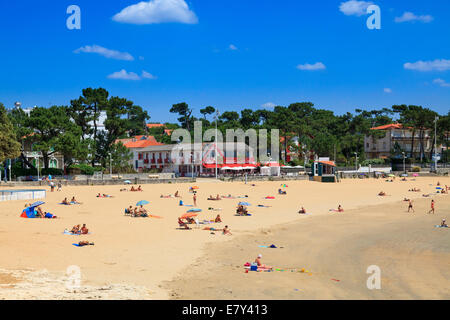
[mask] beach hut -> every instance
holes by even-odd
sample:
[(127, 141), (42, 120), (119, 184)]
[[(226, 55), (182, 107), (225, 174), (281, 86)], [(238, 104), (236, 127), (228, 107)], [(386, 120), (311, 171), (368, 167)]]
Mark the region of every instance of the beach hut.
[(316, 160), (313, 165), (312, 175), (312, 179), (315, 181), (322, 182), (337, 182), (336, 173), (336, 165), (334, 161), (330, 161), (329, 158), (319, 158), (319, 160)]

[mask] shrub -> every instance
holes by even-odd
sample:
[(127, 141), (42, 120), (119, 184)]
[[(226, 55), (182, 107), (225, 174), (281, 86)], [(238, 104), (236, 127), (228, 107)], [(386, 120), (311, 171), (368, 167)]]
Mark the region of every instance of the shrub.
[(77, 164), (75, 165), (71, 165), (69, 169), (72, 169), (79, 170), (81, 174), (86, 175), (93, 175), (95, 172), (102, 171), (102, 168), (98, 168), (85, 164)]
[(420, 172), (421, 170), (421, 168), (417, 166), (415, 166), (412, 168), (412, 172)]

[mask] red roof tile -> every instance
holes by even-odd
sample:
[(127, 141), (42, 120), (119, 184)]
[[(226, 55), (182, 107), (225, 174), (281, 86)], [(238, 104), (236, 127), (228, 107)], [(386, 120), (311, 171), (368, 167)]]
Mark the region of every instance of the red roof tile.
[(380, 130), (397, 129), (402, 129), (403, 127), (403, 125), (398, 123), (393, 123), (395, 124), (389, 124), (372, 128), (370, 129), (373, 130)]

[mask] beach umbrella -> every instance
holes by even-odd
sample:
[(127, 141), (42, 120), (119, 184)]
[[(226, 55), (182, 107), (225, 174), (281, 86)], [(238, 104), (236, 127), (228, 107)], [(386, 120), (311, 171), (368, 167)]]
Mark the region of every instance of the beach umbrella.
[(251, 206), (251, 204), (247, 202), (239, 202), (238, 205), (247, 206)]
[(39, 201), (34, 203), (28, 208), (32, 208), (37, 207), (46, 203), (42, 201)]
[(131, 181), (129, 180), (124, 181), (125, 184), (131, 184)]
[(390, 174), (387, 176), (391, 177), (395, 177), (395, 175), (394, 174)]
[(404, 177), (408, 177), (408, 174), (403, 174), (400, 176)]
[(193, 186), (192, 189), (195, 189), (193, 190), (198, 189), (200, 188), (197, 186)]
[(151, 202), (144, 200), (139, 201), (136, 205), (137, 206), (143, 206), (148, 204)]
[(413, 174), (414, 177), (418, 177), (419, 175), (416, 173)]
[(230, 170), (233, 168), (229, 167), (222, 167), (221, 170)]
[(196, 209), (194, 208), (189, 210), (188, 209), (187, 213), (191, 213), (202, 212), (202, 209)]
[(181, 215), (181, 219), (185, 219), (189, 218), (196, 217), (199, 215), (195, 213), (187, 213), (185, 214), (182, 216)]

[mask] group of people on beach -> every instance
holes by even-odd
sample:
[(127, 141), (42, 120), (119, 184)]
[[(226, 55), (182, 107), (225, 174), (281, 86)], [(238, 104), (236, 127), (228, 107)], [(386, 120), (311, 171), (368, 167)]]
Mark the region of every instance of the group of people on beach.
[(148, 211), (141, 205), (138, 209), (136, 206), (133, 210), (133, 206), (129, 206), (129, 208), (126, 208), (125, 211), (125, 215), (128, 215), (134, 217), (149, 217)]
[(81, 228), (80, 225), (76, 225), (71, 229), (70, 233), (76, 235), (87, 235), (89, 232), (89, 230), (86, 226), (86, 224), (83, 224)]
[(81, 204), (81, 203), (76, 200), (75, 196), (73, 196), (70, 202), (69, 202), (67, 198), (68, 197), (64, 198), (64, 200), (60, 203), (64, 205)]

